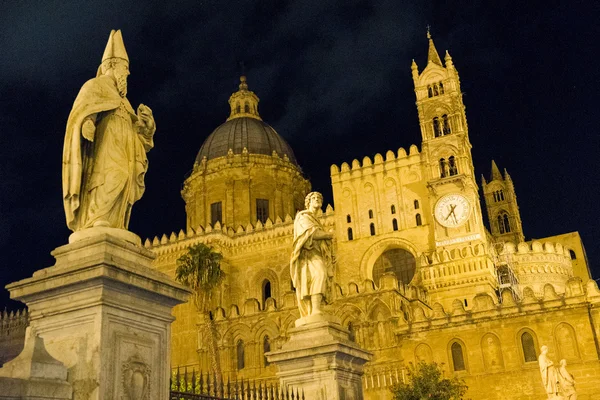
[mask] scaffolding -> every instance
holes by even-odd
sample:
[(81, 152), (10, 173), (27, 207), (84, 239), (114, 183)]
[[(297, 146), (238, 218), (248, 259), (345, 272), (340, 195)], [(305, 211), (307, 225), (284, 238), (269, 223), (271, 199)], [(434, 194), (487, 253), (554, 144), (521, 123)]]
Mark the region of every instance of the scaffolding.
[(496, 266), (496, 270), (498, 282), (498, 299), (501, 304), (502, 302), (502, 295), (504, 291), (510, 291), (515, 301), (521, 301), (521, 296), (518, 279), (514, 272), (514, 264), (513, 255), (504, 252), (504, 243), (495, 243), (497, 257)]

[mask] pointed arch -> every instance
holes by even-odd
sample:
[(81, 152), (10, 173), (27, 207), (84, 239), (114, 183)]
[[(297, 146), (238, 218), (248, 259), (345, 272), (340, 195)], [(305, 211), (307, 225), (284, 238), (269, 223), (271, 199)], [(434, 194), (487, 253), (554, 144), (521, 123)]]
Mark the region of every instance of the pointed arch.
[(504, 365), (502, 352), (501, 345), (499, 338), (493, 333), (489, 332), (482, 336), (481, 343), (481, 347), (484, 363), (487, 370), (494, 370), (503, 369)]
[(368, 307), (368, 311), (367, 313), (369, 321), (384, 321), (391, 317), (391, 313), (389, 308), (383, 301), (379, 299), (375, 299)]
[(521, 359), (523, 363), (533, 363), (537, 362), (538, 353), (537, 350), (539, 347), (537, 339), (537, 336), (534, 331), (528, 328), (522, 328), (517, 334), (518, 349), (521, 355)]
[(449, 342), (448, 347), (449, 360), (451, 365), (454, 372), (468, 371), (468, 363), (467, 356), (466, 347), (463, 341), (457, 338), (455, 338)]
[(554, 335), (556, 343), (556, 348), (558, 349), (559, 359), (565, 359), (568, 361), (580, 359), (580, 353), (578, 348), (576, 332), (572, 326), (565, 322), (561, 322), (556, 327), (554, 331)]

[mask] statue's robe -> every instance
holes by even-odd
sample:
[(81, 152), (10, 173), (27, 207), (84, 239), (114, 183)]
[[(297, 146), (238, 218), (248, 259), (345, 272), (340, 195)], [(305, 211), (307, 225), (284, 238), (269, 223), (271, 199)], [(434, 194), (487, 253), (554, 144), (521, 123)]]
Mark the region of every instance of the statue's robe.
[(319, 220), (308, 210), (298, 212), (294, 222), (294, 235), (292, 255), (290, 261), (290, 271), (292, 282), (296, 290), (296, 294), (300, 310), (301, 317), (308, 316), (308, 309), (302, 300), (308, 298), (312, 295), (321, 294), (325, 296), (327, 288), (327, 277), (333, 275), (331, 260), (331, 250), (327, 241), (313, 238), (317, 231), (325, 232)]
[(558, 378), (560, 385), (561, 393), (566, 399), (571, 400), (577, 400), (577, 394), (575, 388), (575, 382), (573, 376), (569, 373), (564, 365), (561, 365), (558, 371)]
[[(67, 123), (63, 154), (63, 200), (68, 228), (74, 231), (91, 227), (100, 222), (111, 227), (127, 229), (129, 221), (131, 206), (140, 199), (145, 189), (144, 178), (148, 165), (146, 154), (153, 146), (153, 130), (149, 132), (136, 126), (137, 117), (128, 100), (120, 96), (113, 78), (102, 75), (85, 82), (75, 101)], [(83, 122), (89, 117), (97, 123), (93, 143), (82, 137)]]
[(558, 392), (557, 377), (556, 369), (551, 360), (545, 354), (541, 354), (538, 359), (542, 381), (547, 394), (550, 395), (554, 395)]

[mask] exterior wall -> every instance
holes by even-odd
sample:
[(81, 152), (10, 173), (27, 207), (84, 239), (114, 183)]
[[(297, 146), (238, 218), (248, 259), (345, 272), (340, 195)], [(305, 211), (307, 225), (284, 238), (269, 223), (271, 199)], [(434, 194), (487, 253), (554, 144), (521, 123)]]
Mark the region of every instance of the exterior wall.
[(569, 253), (573, 270), (573, 275), (580, 278), (585, 281), (592, 278), (590, 271), (586, 252), (579, 232), (571, 232), (563, 234), (549, 237), (539, 240), (544, 242), (548, 241), (560, 243)]

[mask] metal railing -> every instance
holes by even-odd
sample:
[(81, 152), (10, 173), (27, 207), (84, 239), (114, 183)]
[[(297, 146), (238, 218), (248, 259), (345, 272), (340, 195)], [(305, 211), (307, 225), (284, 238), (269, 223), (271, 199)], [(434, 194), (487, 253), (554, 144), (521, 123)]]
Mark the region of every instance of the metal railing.
[(300, 390), (289, 387), (281, 387), (278, 382), (270, 382), (244, 379), (232, 381), (228, 378), (226, 382), (222, 380), (219, 381), (215, 374), (206, 374), (202, 372), (197, 373), (194, 368), (190, 374), (186, 366), (182, 371), (179, 367), (173, 371), (171, 379), (171, 385), (170, 400), (305, 400), (304, 392)]

